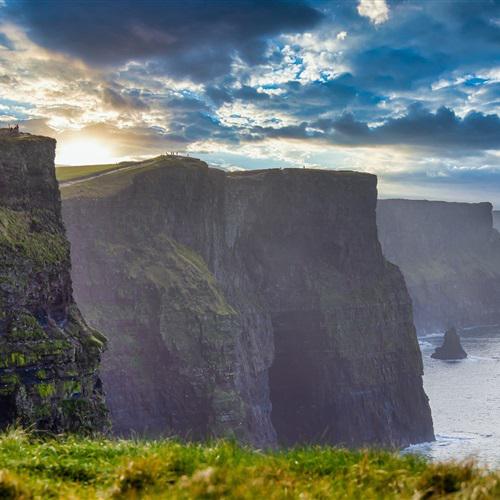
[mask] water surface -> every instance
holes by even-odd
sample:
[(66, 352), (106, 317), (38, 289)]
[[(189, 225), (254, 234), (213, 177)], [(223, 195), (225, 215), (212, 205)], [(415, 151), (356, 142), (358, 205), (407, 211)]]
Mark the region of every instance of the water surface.
[(433, 334), (419, 338), (424, 362), (424, 387), (430, 399), (436, 437), (436, 441), (411, 447), (411, 452), (418, 452), (436, 460), (453, 459), (462, 460), (472, 456), (484, 464), (500, 467), (500, 326), (464, 330), (460, 332), (463, 346), (469, 357), (460, 361), (447, 361), (435, 360), (430, 357), (436, 346), (441, 345), (443, 334)]

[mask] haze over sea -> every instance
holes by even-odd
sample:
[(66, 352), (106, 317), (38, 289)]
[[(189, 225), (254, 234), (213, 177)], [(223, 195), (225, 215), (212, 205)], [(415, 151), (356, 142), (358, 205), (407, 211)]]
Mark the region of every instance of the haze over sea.
[(442, 333), (419, 337), (424, 364), (424, 384), (426, 392), (430, 399), (437, 441), (409, 447), (409, 451), (422, 453), (434, 459), (452, 459), (463, 460), (473, 456), (481, 463), (500, 467), (500, 325), (492, 326), (465, 330), (461, 332), (462, 345), (468, 354), (468, 358), (460, 361), (443, 361), (430, 358), (435, 347), (442, 344)]

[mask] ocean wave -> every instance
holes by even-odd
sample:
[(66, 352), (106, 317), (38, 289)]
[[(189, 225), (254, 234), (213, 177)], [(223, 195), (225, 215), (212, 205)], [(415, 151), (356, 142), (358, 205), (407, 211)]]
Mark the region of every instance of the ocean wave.
[(422, 339), (433, 338), (442, 337), (444, 336), (444, 332), (438, 332), (436, 333), (432, 333), (418, 336), (418, 339)]
[(419, 346), (422, 348), (433, 348), (436, 346), (430, 342), (426, 341), (419, 341)]

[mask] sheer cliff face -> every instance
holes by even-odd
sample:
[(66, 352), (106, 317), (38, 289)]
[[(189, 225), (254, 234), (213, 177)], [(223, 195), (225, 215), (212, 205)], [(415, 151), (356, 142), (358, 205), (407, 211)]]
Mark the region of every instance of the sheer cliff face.
[(104, 428), (107, 419), (97, 370), (104, 339), (84, 323), (72, 297), (69, 249), (61, 219), (60, 200), (54, 167), (55, 140), (24, 134), (0, 137), (0, 429), (19, 420), (23, 424), (59, 432), (63, 430), (95, 430)]
[(277, 170), (232, 174), (208, 168), (199, 160), (166, 158), (144, 164), (142, 168), (80, 183), (63, 189), (63, 212), (74, 255), (73, 275), (76, 296), (89, 323), (107, 333), (111, 344), (105, 358), (103, 376), (115, 429), (121, 433), (179, 434), (194, 438), (231, 434), (259, 446), (305, 442), (360, 444), (405, 444), (433, 438), (428, 402), (422, 388), (420, 355), (413, 326), (410, 300), (399, 270), (384, 260), (378, 243), (375, 220), (376, 178), (365, 174), (299, 170)]
[(467, 326), (500, 323), (500, 235), (492, 226), (492, 206), (488, 203), (473, 204), (401, 200), (380, 200), (377, 209), (380, 241), (386, 258), (400, 267), (404, 275), (413, 301), (415, 324), (420, 332), (442, 330), (452, 326)]

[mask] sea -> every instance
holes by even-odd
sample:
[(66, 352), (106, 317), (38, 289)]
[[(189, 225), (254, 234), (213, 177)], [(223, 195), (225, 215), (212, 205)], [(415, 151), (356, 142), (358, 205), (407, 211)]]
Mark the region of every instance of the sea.
[(456, 460), (463, 461), (472, 458), (481, 464), (493, 467), (500, 467), (500, 325), (464, 329), (460, 333), (462, 345), (468, 354), (468, 358), (460, 361), (445, 361), (432, 359), (431, 355), (436, 347), (442, 344), (443, 332), (418, 337), (424, 362), (424, 386), (429, 399), (433, 417), (436, 441), (408, 447), (405, 451), (422, 454), (433, 460)]

